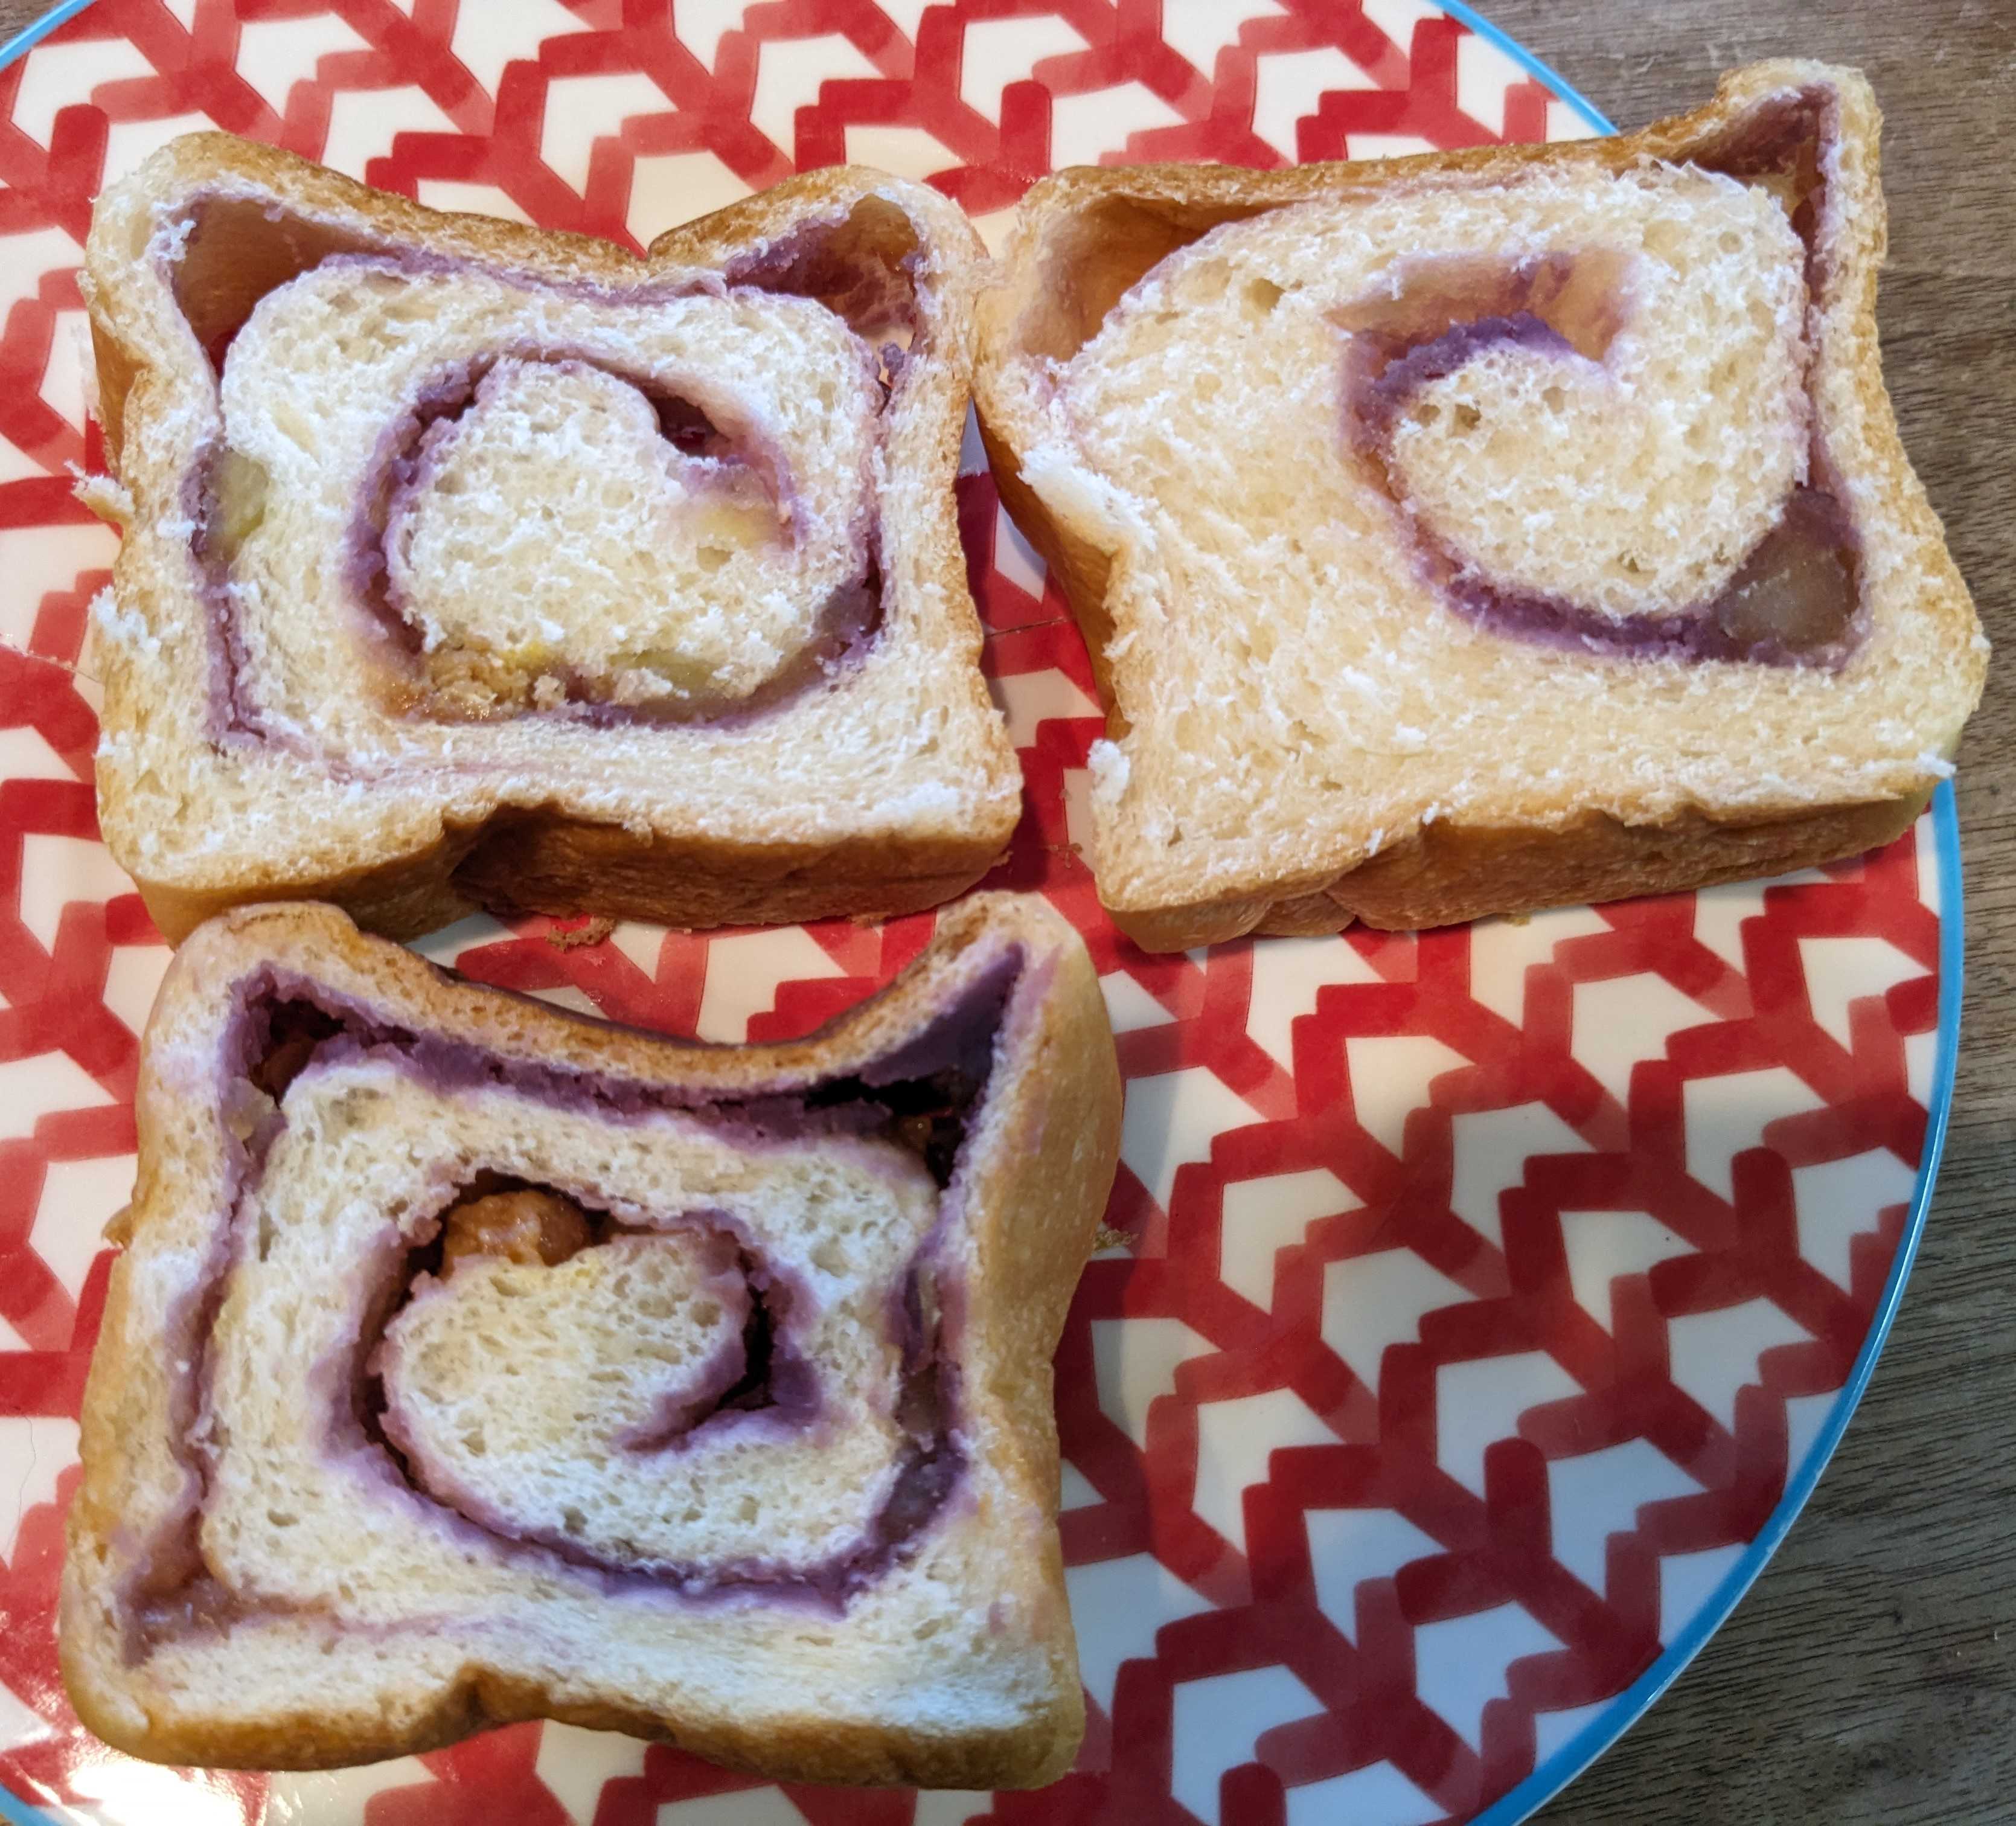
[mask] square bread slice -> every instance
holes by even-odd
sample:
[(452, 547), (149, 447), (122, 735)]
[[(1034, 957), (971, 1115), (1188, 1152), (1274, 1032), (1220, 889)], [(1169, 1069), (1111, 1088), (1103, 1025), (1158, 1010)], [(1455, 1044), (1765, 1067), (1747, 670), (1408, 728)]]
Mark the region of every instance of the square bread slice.
[(172, 963), (145, 1039), (137, 1100), (139, 1176), (88, 1384), (59, 1615), (63, 1672), (80, 1717), (117, 1749), (171, 1763), (310, 1769), (425, 1751), (497, 1723), (539, 1716), (660, 1738), (776, 1779), (981, 1788), (1041, 1785), (1070, 1765), (1084, 1719), (1056, 1523), (1059, 1473), (1049, 1363), (1115, 1169), (1120, 1095), (1114, 1048), (1093, 965), (1071, 928), (1035, 899), (982, 895), (950, 913), (930, 948), (890, 989), (802, 1042), (707, 1048), (610, 1026), (458, 980), (322, 906), (238, 909), (194, 934)]
[(1786, 61), (1732, 73), (1703, 110), (1622, 138), (1263, 172), (1180, 165), (1060, 172), (1029, 191), (980, 304), (977, 406), (1003, 497), (1061, 581), (1090, 644), (1109, 722), (1092, 758), (1092, 857), (1101, 898), (1123, 930), (1149, 949), (1180, 949), (1249, 933), (1431, 926), (1494, 913), (1696, 887), (1856, 854), (1904, 830), (1942, 776), (1981, 690), (1987, 651), (1972, 605), (1899, 440), (1880, 370), (1874, 297), (1885, 236), (1874, 98), (1856, 72)]
[(98, 783), (104, 837), (171, 941), (224, 906), (273, 898), (333, 900), (370, 929), (408, 937), (484, 907), (639, 917), (684, 927), (896, 913), (938, 903), (971, 883), (999, 856), (1019, 813), (1019, 769), (984, 681), (952, 489), (969, 394), (970, 298), (979, 243), (957, 207), (926, 187), (852, 167), (812, 173), (660, 237), (642, 260), (608, 243), (425, 209), (264, 146), (206, 133), (177, 139), (99, 199), (85, 263), (103, 420), (117, 484), (86, 492), (125, 532), (92, 639), (106, 693)]

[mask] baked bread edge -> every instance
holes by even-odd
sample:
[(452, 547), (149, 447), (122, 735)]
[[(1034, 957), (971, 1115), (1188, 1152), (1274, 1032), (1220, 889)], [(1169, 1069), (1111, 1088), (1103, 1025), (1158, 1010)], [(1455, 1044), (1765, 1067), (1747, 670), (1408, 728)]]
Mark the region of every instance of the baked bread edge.
[[(1049, 232), (1091, 206), (1128, 202), (1181, 244), (1216, 223), (1327, 196), (1345, 196), (1430, 177), (1500, 182), (1537, 166), (1574, 163), (1619, 172), (1646, 160), (1684, 162), (1712, 146), (1762, 103), (1816, 84), (1832, 91), (1840, 105), (1845, 242), (1834, 257), (1848, 286), (1833, 333), (1845, 349), (1875, 466), (1881, 503), (1924, 567), (1920, 600), (1926, 615), (1972, 645), (1956, 657), (1970, 713), (1985, 679), (1986, 650), (1971, 596), (1946, 543), (1944, 529), (1905, 452), (1881, 369), (1875, 301), (1888, 227), (1877, 163), (1881, 110), (1861, 72), (1809, 60), (1784, 58), (1726, 72), (1708, 103), (1628, 134), (1545, 145), (1490, 146), (1378, 160), (1311, 164), (1271, 171), (1193, 164), (1070, 168), (1041, 180), (1024, 196), (1003, 253), (990, 264), (975, 309), (979, 344), (974, 403), (1002, 502), (1056, 576), (1085, 637), (1114, 738), (1122, 733), (1104, 650), (1114, 630), (1105, 603), (1114, 554), (1093, 528), (1053, 512), (1021, 475), (1021, 459), (1042, 433), (1016, 333), (1023, 308), (1038, 288), (1059, 278), (1036, 267)], [(1644, 823), (1570, 808), (1556, 821), (1499, 826), (1456, 819), (1417, 827), (1377, 855), (1343, 870), (1301, 855), (1276, 868), (1222, 869), (1193, 900), (1130, 895), (1100, 880), (1100, 899), (1121, 930), (1146, 950), (1175, 951), (1247, 935), (1330, 934), (1358, 921), (1382, 929), (1417, 929), (1500, 914), (1677, 891), (1838, 861), (1893, 840), (1918, 817), (1943, 774), (1928, 768), (1892, 798), (1816, 805), (1807, 800), (1721, 812), (1705, 805)]]
[[(1021, 815), (1020, 767), (979, 668), (981, 636), (949, 488), (917, 492), (919, 571), (954, 624), (940, 682), (987, 754), (965, 829), (950, 831), (898, 822), (801, 842), (739, 837), (702, 830), (637, 829), (545, 805), (459, 823), (434, 804), (389, 807), (374, 844), (328, 867), (268, 855), (221, 873), (197, 841), (169, 859), (185, 866), (151, 867), (128, 833), (157, 816), (102, 753), (97, 773), (101, 829), (171, 945), (226, 907), (283, 899), (335, 901), (371, 930), (409, 938), (480, 909), (599, 913), (686, 927), (792, 923), (828, 917), (888, 917), (940, 904), (971, 886), (999, 859)], [(310, 214), (344, 219), (380, 238), (560, 280), (631, 282), (653, 270), (707, 269), (872, 194), (891, 197), (923, 229), (941, 310), (946, 384), (961, 394), (961, 410), (934, 409), (931, 473), (956, 473), (971, 362), (971, 300), (984, 249), (962, 211), (930, 188), (862, 167), (837, 166), (804, 174), (659, 236), (641, 259), (610, 242), (480, 216), (437, 211), (362, 184), (287, 151), (208, 131), (175, 139), (99, 200), (80, 283), (90, 316), (108, 461), (131, 488), (123, 463), (160, 464), (160, 435), (128, 438), (128, 398), (159, 393), (170, 413), (178, 379), (163, 356), (165, 301), (135, 255), (153, 233), (157, 207), (189, 189), (219, 182)], [(115, 600), (174, 602), (182, 589), (126, 538), (113, 566)], [(146, 716), (142, 685), (128, 677), (114, 643), (100, 641), (109, 726)], [(203, 822), (201, 765), (188, 818)], [(170, 499), (174, 479), (159, 473), (149, 492)]]
[[(949, 909), (929, 948), (889, 987), (801, 1040), (735, 1047), (697, 1047), (600, 1023), (446, 974), (418, 956), (363, 933), (338, 909), (316, 905), (240, 907), (207, 924), (172, 960), (149, 1025), (164, 1043), (144, 1050), (135, 1104), (141, 1166), (133, 1203), (112, 1227), (125, 1248), (115, 1263), (83, 1403), (83, 1478), (69, 1512), (58, 1618), (62, 1677), (82, 1722), (113, 1747), (151, 1760), (214, 1767), (317, 1769), (421, 1752), (496, 1726), (538, 1717), (678, 1744), (722, 1765), (784, 1780), (979, 1789), (1042, 1786), (1069, 1767), (1084, 1731), (1083, 1701), (1056, 1525), (1059, 1478), (1049, 1365), (1118, 1158), (1120, 1076), (1095, 969), (1076, 933), (1046, 905), (1029, 897), (988, 894)], [(996, 1569), (1039, 1623), (1033, 1648), (1049, 1666), (1049, 1702), (1021, 1727), (921, 1738), (897, 1727), (868, 1730), (779, 1705), (764, 1716), (663, 1717), (614, 1695), (594, 1704), (555, 1701), (543, 1687), (472, 1664), (436, 1691), (364, 1695), (348, 1714), (231, 1718), (146, 1704), (126, 1674), (117, 1593), (169, 1464), (170, 1384), (138, 1281), (160, 1270), (162, 1234), (190, 1204), (225, 1195), (216, 1156), (206, 1162), (175, 1064), (226, 1018), (231, 983), (269, 960), (401, 1011), (418, 1027), (565, 1068), (664, 1071), (718, 1095), (844, 1074), (917, 1032), (970, 947), (1023, 946), (1024, 971), (1004, 1020), (1024, 1010), (1019, 1070), (991, 1089), (969, 1144), (984, 1167), (965, 1183), (966, 1224), (984, 1297), (969, 1302), (962, 1352), (967, 1409), (1010, 1448), (994, 1460), (1024, 1512), (1042, 1518), (1041, 1550)]]

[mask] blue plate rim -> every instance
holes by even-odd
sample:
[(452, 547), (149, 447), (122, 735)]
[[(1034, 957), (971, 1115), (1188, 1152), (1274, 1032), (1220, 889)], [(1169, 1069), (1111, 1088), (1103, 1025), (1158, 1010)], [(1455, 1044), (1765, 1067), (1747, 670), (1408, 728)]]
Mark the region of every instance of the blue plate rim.
[[(1870, 1380), (1897, 1313), (1924, 1231), (1949, 1126), (1960, 1034), (1964, 951), (1963, 884), (1956, 797), (1950, 780), (1942, 781), (1933, 798), (1933, 826), (1939, 896), (1939, 981), (1937, 1040), (1927, 1130), (1905, 1226), (1874, 1313), (1849, 1377), (1763, 1528), (1675, 1639), (1629, 1687), (1521, 1782), (1471, 1820), (1467, 1826), (1517, 1826), (1579, 1777), (1654, 1704), (1727, 1619), (1784, 1540), (1820, 1481)], [(1602, 135), (1617, 131), (1607, 117), (1553, 68), (1460, 0), (1435, 0), (1441, 9), (1496, 46)]]
[(1546, 63), (1463, 0), (1431, 0), (1438, 10), (1465, 26), (1478, 38), (1492, 45), (1552, 92), (1554, 97), (1574, 110), (1597, 135), (1614, 135), (1618, 128), (1594, 104)]
[(61, 0), (61, 3), (0, 45), (0, 70), (5, 67), (63, 24), (85, 10), (93, 0)]
[[(1927, 1131), (1905, 1228), (1871, 1323), (1849, 1378), (1763, 1529), (1671, 1645), (1607, 1708), (1521, 1782), (1470, 1821), (1470, 1826), (1516, 1826), (1577, 1778), (1650, 1709), (1720, 1627), (1770, 1559), (1817, 1485), (1869, 1383), (1898, 1311), (1923, 1233), (1949, 1129), (1960, 1034), (1964, 949), (1963, 884), (1956, 801), (1950, 781), (1944, 781), (1934, 795), (1933, 825), (1939, 891), (1940, 945), (1937, 1045)], [(1563, 77), (1462, 0), (1434, 0), (1439, 9), (1509, 57), (1600, 134), (1615, 133), (1615, 124)], [(0, 45), (0, 70), (92, 4), (92, 0), (62, 0), (60, 4)], [(61, 1826), (54, 1817), (21, 1802), (0, 1787), (0, 1817), (17, 1826)]]
[(1962, 873), (1956, 802), (1951, 781), (1944, 781), (1934, 795), (1933, 826), (1939, 897), (1939, 981), (1937, 1040), (1928, 1125), (1905, 1226), (1872, 1320), (1847, 1380), (1769, 1518), (1686, 1626), (1636, 1680), (1524, 1780), (1469, 1821), (1467, 1826), (1517, 1826), (1581, 1775), (1652, 1706), (1726, 1621), (1781, 1543), (1820, 1481), (1873, 1374), (1899, 1306), (1924, 1230), (1949, 1129), (1960, 1032), (1964, 947)]

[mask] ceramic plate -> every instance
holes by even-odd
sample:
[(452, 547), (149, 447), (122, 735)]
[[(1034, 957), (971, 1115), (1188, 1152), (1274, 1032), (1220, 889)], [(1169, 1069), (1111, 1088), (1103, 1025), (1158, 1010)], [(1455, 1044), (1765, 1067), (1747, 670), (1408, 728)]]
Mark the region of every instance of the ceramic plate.
[[(1922, 1223), (1952, 1080), (1960, 959), (1957, 851), (1949, 793), (1909, 837), (1866, 860), (1784, 881), (1425, 935), (1263, 941), (1161, 958), (1135, 952), (1103, 918), (1080, 857), (1087, 747), (1100, 731), (1085, 650), (969, 446), (959, 499), (992, 678), (1028, 778), (1027, 815), (994, 884), (1042, 891), (1081, 925), (1101, 970), (1129, 1086), (1114, 1225), (1134, 1239), (1088, 1269), (1059, 1357), (1066, 1561), (1093, 1721), (1078, 1770), (1039, 1795), (862, 1794), (754, 1785), (660, 1746), (535, 1723), (419, 1759), (309, 1777), (187, 1774), (116, 1758), (81, 1732), (58, 1684), (52, 1617), (81, 1386), (106, 1281), (99, 1230), (131, 1189), (136, 1039), (167, 954), (95, 834), (90, 778), (95, 690), (73, 668), (113, 541), (71, 500), (70, 470), (99, 460), (80, 375), (77, 263), (94, 193), (175, 133), (215, 122), (426, 200), (600, 234), (629, 244), (803, 167), (848, 158), (931, 179), (995, 233), (1031, 176), (1067, 163), (1205, 157), (1265, 164), (1600, 131), (1595, 111), (1467, 11), (1405, 0), (95, 0), (0, 70), (0, 1814), (110, 1826), (952, 1826), (958, 1821), (1389, 1826), (1517, 1819), (1585, 1766), (1644, 1708), (1726, 1615), (1809, 1493), (1874, 1363)], [(629, 924), (585, 949), (548, 943), (552, 922), (466, 922), (421, 947), (478, 978), (663, 1029), (724, 1041), (797, 1035), (885, 981), (927, 938), (923, 918), (693, 937)]]

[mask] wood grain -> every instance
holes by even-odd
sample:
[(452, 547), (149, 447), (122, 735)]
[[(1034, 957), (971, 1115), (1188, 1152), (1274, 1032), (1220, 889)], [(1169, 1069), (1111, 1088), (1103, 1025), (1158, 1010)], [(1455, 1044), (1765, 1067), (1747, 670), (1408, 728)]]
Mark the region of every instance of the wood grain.
[[(1656, 1709), (1543, 1816), (1553, 1825), (1921, 1826), (2016, 1819), (2016, 1328), (2008, 1323), (2016, 1277), (2011, 1162), (2016, 1148), (2016, 830), (2002, 820), (2016, 805), (2016, 657), (1997, 666), (1962, 754), (1959, 792), (1966, 862), (1968, 983), (1958, 1091), (1944, 1170), (1920, 1259), (1892, 1341), (1841, 1450), (1799, 1523), (1744, 1604)], [(1860, 65), (1874, 80), (1888, 117), (1884, 160), (1892, 235), (1881, 312), (1888, 376), (1906, 438), (1993, 638), (2016, 648), (2016, 196), (2007, 136), (2016, 127), (2016, 0), (1481, 0), (1487, 14), (1627, 127), (1705, 100), (1721, 67), (1787, 53)], [(38, 16), (38, 0), (0, 0), (0, 39)]]

